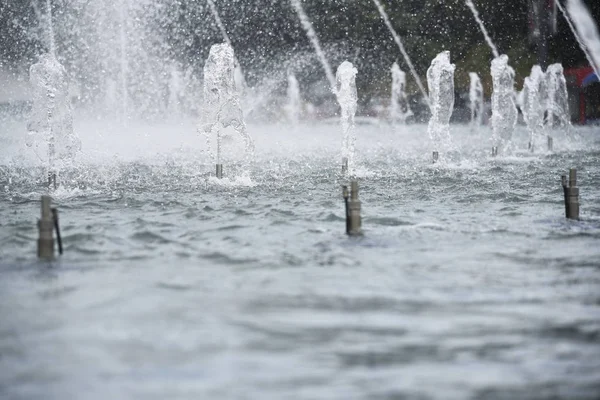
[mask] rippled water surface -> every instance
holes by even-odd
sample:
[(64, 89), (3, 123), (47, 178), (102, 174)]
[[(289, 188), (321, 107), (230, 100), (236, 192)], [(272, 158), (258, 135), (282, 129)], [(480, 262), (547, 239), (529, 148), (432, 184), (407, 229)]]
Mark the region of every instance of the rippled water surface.
[[(232, 154), (222, 183), (211, 176), (213, 168), (192, 122), (121, 126), (79, 122), (84, 150), (74, 165), (62, 168), (61, 186), (53, 195), (60, 212), (65, 255), (51, 265), (37, 262), (35, 258), (42, 166), (23, 144), (24, 121), (5, 119), (0, 126), (0, 398), (13, 399), (475, 399), (598, 399), (600, 392), (600, 128), (576, 129), (572, 140), (555, 131), (554, 152), (522, 153), (496, 159), (489, 158), (488, 127), (476, 132), (461, 126), (452, 127), (456, 149), (442, 154), (442, 162), (432, 166), (425, 127), (359, 126), (357, 156), (365, 236), (356, 240), (345, 237), (341, 185), (347, 182), (339, 173), (341, 134), (336, 125), (250, 126), (257, 147), (254, 164), (245, 173)], [(578, 167), (582, 222), (565, 221), (560, 178), (571, 167)], [(527, 134), (521, 127), (515, 140), (525, 150)]]

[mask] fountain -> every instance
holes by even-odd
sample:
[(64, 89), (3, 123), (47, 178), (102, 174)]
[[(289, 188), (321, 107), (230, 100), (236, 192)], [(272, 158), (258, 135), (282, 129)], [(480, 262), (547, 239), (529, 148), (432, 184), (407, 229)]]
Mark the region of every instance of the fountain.
[(472, 12), (475, 19), (480, 29), (484, 36), (486, 42), (492, 51), (495, 58), (498, 58), (500, 55), (488, 32), (483, 23), (479, 15), (479, 13), (474, 4), (472, 0), (465, 0), (466, 4)]
[(254, 142), (247, 132), (240, 101), (239, 93), (236, 88), (234, 77), (234, 51), (230, 45), (223, 43), (212, 46), (204, 67), (204, 106), (202, 110), (202, 120), (201, 131), (206, 137), (209, 148), (211, 148), (211, 139), (215, 140), (213, 156), (217, 167), (217, 176), (222, 174), (222, 158), (223, 130), (231, 126), (244, 141), (246, 158), (248, 162), (254, 151)]
[(425, 101), (429, 102), (428, 96), (423, 84), (408, 54), (405, 49), (401, 39), (393, 27), (385, 10), (383, 6), (379, 0), (373, 0), (377, 8), (380, 15), (391, 34), (399, 49), (406, 63), (409, 67), (410, 71), (418, 86), (422, 94)]
[(355, 143), (356, 139), (354, 130), (355, 126), (354, 120), (357, 108), (357, 92), (355, 80), (358, 71), (350, 62), (344, 61), (338, 68), (336, 74), (336, 82), (335, 93), (341, 109), (341, 117), (340, 117), (343, 136), (342, 143), (342, 169), (351, 174), (354, 167), (354, 161)]
[(301, 24), (307, 35), (318, 57), (325, 72), (331, 88), (335, 88), (336, 84), (336, 80), (334, 76), (333, 71), (321, 47), (320, 42), (311, 22), (305, 12), (300, 1), (301, 0), (291, 0), (291, 4), (295, 10), (300, 20)]
[[(233, 48), (233, 45), (217, 10), (213, 0), (207, 0), (209, 7), (225, 43), (226, 43)], [(235, 65), (234, 74), (234, 78), (236, 85), (237, 90), (242, 94), (246, 91), (247, 86), (241, 65), (236, 56), (234, 59)]]
[(285, 107), (286, 112), (288, 121), (293, 125), (297, 125), (299, 121), (301, 109), (301, 102), (299, 84), (297, 79), (294, 74), (289, 74), (288, 76), (287, 97), (288, 101)]
[(413, 114), (410, 108), (406, 92), (406, 76), (405, 72), (401, 70), (396, 62), (392, 66), (391, 70), (392, 76), (392, 80), (391, 97), (389, 113), (390, 119), (393, 125), (399, 123), (404, 124), (407, 118)]
[(544, 116), (546, 109), (546, 102), (547, 94), (546, 81), (544, 73), (539, 65), (535, 65), (532, 69), (530, 75), (524, 79), (524, 83), (523, 90), (521, 94), (522, 100), (521, 109), (530, 134), (529, 148), (532, 153), (536, 144), (541, 136), (544, 128)]
[(473, 72), (469, 72), (470, 82), (470, 86), (469, 95), (471, 115), (471, 123), (472, 127), (479, 126), (483, 125), (484, 111), (484, 96), (483, 87), (480, 79), (477, 73)]
[(26, 143), (28, 147), (32, 147), (38, 158), (46, 164), (49, 188), (56, 188), (58, 162), (65, 162), (71, 160), (81, 148), (81, 142), (74, 132), (71, 102), (69, 96), (69, 84), (65, 68), (57, 61), (51, 5), (49, 0), (46, 0), (46, 36), (49, 53), (40, 56), (38, 62), (30, 67), (30, 81), (32, 88), (33, 102), (27, 128), (29, 134)]
[(567, 87), (562, 65), (560, 63), (556, 63), (549, 66), (546, 73), (547, 98), (547, 103), (546, 107), (547, 111), (546, 123), (549, 127), (553, 128), (557, 126), (567, 128), (571, 126)]
[(515, 100), (514, 81), (515, 73), (512, 67), (508, 65), (508, 55), (502, 55), (493, 60), (491, 64), (491, 73), (493, 80), (492, 109), (492, 116), (491, 121), (493, 133), (492, 136), (492, 146), (496, 148), (496, 153), (502, 152), (506, 153), (511, 151), (511, 142), (512, 136), (517, 120), (518, 114)]
[(443, 51), (436, 56), (432, 62), (427, 72), (427, 77), (432, 115), (427, 129), (435, 151), (439, 150), (440, 146), (445, 149), (449, 149), (451, 142), (449, 127), (450, 118), (452, 114), (454, 105), (454, 77), (455, 65), (450, 63), (450, 51)]
[[(580, 36), (578, 31), (573, 24), (573, 22), (567, 13), (566, 9), (561, 5), (560, 1), (555, 1), (556, 6), (560, 11), (568, 25), (574, 36), (580, 48), (583, 52), (590, 65), (594, 70), (594, 71), (600, 77), (600, 66), (595, 66), (593, 60), (592, 56)], [(584, 13), (588, 11), (584, 9)], [(589, 25), (589, 18), (587, 22)], [(582, 5), (576, 5), (577, 7)]]
[(581, 0), (568, 0), (567, 5), (567, 9), (573, 23), (578, 33), (578, 39), (581, 47), (587, 49), (586, 55), (597, 76), (600, 76), (600, 35), (596, 24), (588, 9)]

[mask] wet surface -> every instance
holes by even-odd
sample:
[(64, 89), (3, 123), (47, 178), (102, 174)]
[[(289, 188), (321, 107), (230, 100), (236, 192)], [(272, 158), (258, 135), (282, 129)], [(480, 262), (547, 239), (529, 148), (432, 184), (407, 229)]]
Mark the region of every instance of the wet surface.
[[(229, 398), (394, 399), (398, 398), (595, 399), (600, 390), (600, 130), (579, 128), (570, 142), (555, 132), (554, 153), (521, 154), (493, 159), (488, 156), (487, 128), (474, 133), (468, 127), (451, 127), (456, 147), (450, 154), (441, 151), (441, 163), (432, 166), (424, 127), (358, 126), (357, 168), (365, 236), (354, 240), (344, 236), (344, 214), (338, 161), (341, 133), (336, 125), (249, 127), (256, 142), (256, 160), (247, 173), (226, 164), (224, 182), (209, 176), (214, 169), (189, 125), (103, 130), (96, 123), (77, 127), (82, 136), (84, 155), (60, 172), (61, 187), (52, 195), (60, 211), (65, 255), (53, 264), (40, 263), (34, 258), (43, 168), (21, 148), (21, 139), (6, 128), (0, 146), (0, 397), (14, 399), (103, 398)], [(560, 175), (577, 166), (581, 196), (581, 221), (565, 221)], [(522, 130), (515, 136), (520, 148), (526, 148), (526, 133)], [(3, 127), (19, 127), (19, 121), (4, 122)]]

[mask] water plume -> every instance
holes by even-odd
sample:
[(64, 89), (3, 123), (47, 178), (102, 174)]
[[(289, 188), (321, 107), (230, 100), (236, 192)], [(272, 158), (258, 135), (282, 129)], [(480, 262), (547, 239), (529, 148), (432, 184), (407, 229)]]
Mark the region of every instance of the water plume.
[(473, 127), (477, 125), (482, 125), (484, 116), (484, 97), (483, 88), (480, 77), (474, 72), (470, 72), (469, 75), (470, 79), (469, 102), (471, 114), (471, 123)]
[(513, 68), (508, 65), (508, 55), (502, 55), (493, 60), (491, 64), (491, 73), (493, 80), (492, 109), (492, 117), (491, 121), (493, 134), (492, 135), (493, 146), (505, 152), (509, 152), (511, 145), (512, 135), (516, 125), (518, 116), (518, 112), (516, 106), (514, 85), (515, 73)]
[(549, 127), (553, 128), (557, 126), (569, 128), (571, 124), (569, 107), (567, 86), (562, 64), (557, 63), (549, 66), (545, 76), (547, 91), (547, 103), (546, 107), (547, 113), (546, 123)]
[(332, 89), (336, 87), (336, 81), (331, 67), (321, 47), (320, 42), (311, 22), (305, 12), (301, 4), (300, 0), (291, 0), (291, 4), (295, 10), (308, 37), (323, 67), (330, 85)]
[(409, 68), (411, 73), (417, 84), (425, 100), (429, 103), (429, 99), (427, 93), (421, 80), (406, 50), (400, 37), (397, 33), (393, 27), (385, 10), (383, 6), (379, 0), (373, 0), (379, 12), (382, 19), (392, 35), (403, 57)]
[(451, 142), (449, 126), (450, 118), (452, 114), (454, 105), (454, 77), (455, 65), (450, 63), (450, 51), (443, 51), (436, 56), (432, 61), (427, 73), (427, 78), (432, 115), (428, 127), (428, 133), (436, 151), (439, 147), (449, 148)]
[(389, 114), (392, 124), (401, 123), (405, 123), (407, 118), (413, 114), (410, 108), (406, 92), (406, 76), (405, 72), (401, 70), (397, 63), (393, 63), (391, 70), (392, 78), (392, 83), (390, 105)]
[(564, 8), (561, 4), (559, 0), (555, 0), (555, 3), (563, 16), (574, 36), (580, 48), (583, 52), (587, 59), (597, 76), (600, 76), (600, 66), (594, 65), (593, 59), (590, 53), (572, 22), (571, 19)]
[[(231, 126), (244, 141), (246, 161), (252, 156), (254, 151), (254, 143), (247, 131), (239, 96), (234, 79), (234, 52), (230, 45), (223, 43), (212, 46), (204, 67), (204, 106), (202, 110), (202, 124), (200, 129), (207, 139), (208, 148), (214, 148), (213, 155), (216, 164), (222, 164), (222, 147), (224, 135), (223, 130)], [(211, 147), (211, 141), (214, 137), (215, 145)]]
[(354, 168), (354, 158), (356, 137), (355, 134), (355, 116), (357, 109), (357, 92), (355, 80), (358, 71), (350, 62), (345, 61), (337, 68), (335, 93), (341, 108), (341, 116), (340, 118), (343, 136), (342, 143), (342, 158), (348, 159), (348, 172), (351, 173)]
[(522, 94), (522, 101), (521, 108), (525, 122), (528, 128), (530, 135), (529, 146), (532, 153), (536, 143), (541, 138), (544, 127), (544, 119), (547, 103), (547, 92), (546, 77), (542, 69), (539, 65), (534, 65), (529, 76), (525, 78)]
[(288, 76), (287, 97), (288, 101), (285, 107), (286, 114), (289, 122), (294, 125), (298, 125), (301, 109), (301, 102), (299, 84), (297, 79), (294, 74), (289, 74)]
[(582, 44), (586, 47), (591, 59), (589, 60), (597, 76), (600, 78), (600, 35), (596, 24), (588, 9), (581, 0), (568, 0), (567, 5), (568, 12), (579, 34)]
[(466, 5), (467, 5), (473, 14), (474, 17), (480, 28), (480, 29), (484, 36), (486, 42), (492, 51), (495, 58), (499, 57), (500, 55), (488, 32), (483, 23), (480, 17), (479, 13), (472, 0), (465, 0)]

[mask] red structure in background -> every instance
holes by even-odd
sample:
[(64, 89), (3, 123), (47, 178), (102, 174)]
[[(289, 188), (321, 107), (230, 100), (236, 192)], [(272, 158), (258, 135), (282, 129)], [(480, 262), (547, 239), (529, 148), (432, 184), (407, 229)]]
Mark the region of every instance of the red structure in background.
[(580, 68), (567, 69), (564, 74), (566, 79), (569, 96), (571, 118), (572, 122), (581, 124), (600, 123), (600, 82), (591, 67), (582, 67)]

